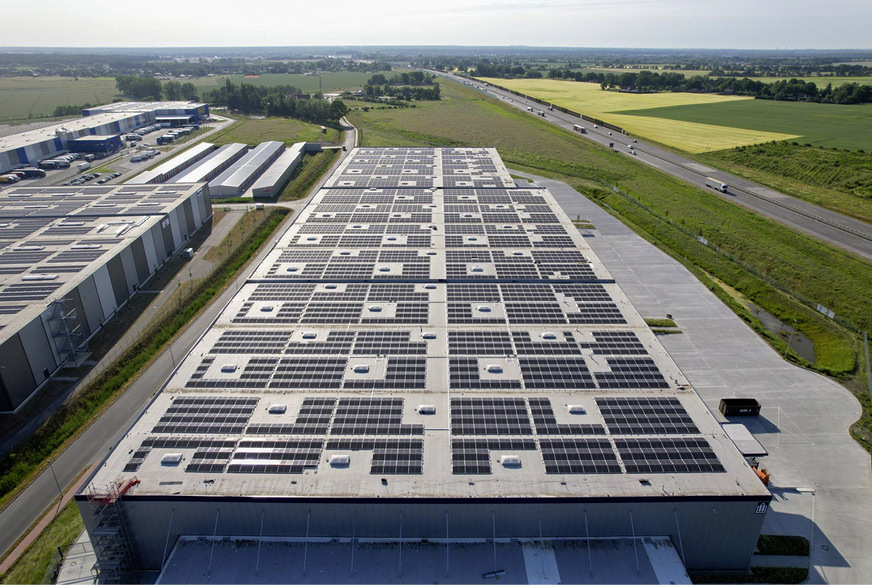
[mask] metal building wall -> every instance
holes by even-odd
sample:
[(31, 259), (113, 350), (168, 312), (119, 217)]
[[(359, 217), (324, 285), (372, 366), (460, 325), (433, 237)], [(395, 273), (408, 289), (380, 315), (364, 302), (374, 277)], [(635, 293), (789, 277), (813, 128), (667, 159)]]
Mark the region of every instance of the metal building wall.
[[(439, 540), (446, 537), (446, 524), (449, 538), (491, 539), (495, 533), (497, 539), (540, 538), (552, 538), (670, 536), (689, 569), (724, 570), (743, 570), (748, 568), (765, 514), (758, 513), (758, 499), (736, 497), (655, 497), (628, 498), (568, 499), (556, 502), (553, 498), (417, 500), (413, 498), (352, 499), (306, 498), (233, 498), (200, 496), (128, 496), (123, 500), (141, 568), (152, 570), (160, 569), (166, 543), (172, 545), (180, 535), (259, 536), (263, 517), (263, 536), (268, 537), (305, 537), (307, 530), (310, 538), (345, 537), (397, 539), (402, 531), (403, 538)], [(88, 531), (94, 528), (86, 497), (79, 495), (77, 500)]]

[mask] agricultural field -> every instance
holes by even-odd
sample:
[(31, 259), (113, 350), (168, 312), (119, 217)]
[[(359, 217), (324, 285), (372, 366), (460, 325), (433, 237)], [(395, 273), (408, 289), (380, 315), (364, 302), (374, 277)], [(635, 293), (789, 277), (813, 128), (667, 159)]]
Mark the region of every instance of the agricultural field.
[[(483, 79), (488, 82), (496, 84), (623, 127), (631, 134), (639, 135), (683, 151), (700, 153), (777, 140), (796, 139), (797, 134), (734, 127), (721, 123), (670, 120), (665, 118), (643, 114), (650, 110), (662, 110), (672, 107), (696, 107), (735, 102), (757, 101), (752, 98), (678, 92), (636, 94), (602, 90), (598, 84), (539, 79)], [(626, 111), (633, 111), (636, 115), (627, 115)]]
[[(837, 76), (774, 76), (770, 77), (758, 76), (747, 76), (748, 78), (754, 80), (769, 83), (782, 80), (797, 79), (807, 82), (814, 82), (820, 89), (831, 83), (834, 88), (849, 83), (872, 84), (872, 76), (845, 77)], [(600, 67), (586, 67), (581, 70), (585, 72), (591, 71), (601, 73), (614, 73), (618, 75), (628, 72), (652, 71), (659, 73), (679, 73), (688, 78), (695, 76), (709, 76), (710, 70), (690, 70), (676, 69), (654, 66), (636, 68), (628, 67), (623, 69)], [(746, 76), (736, 76), (741, 79)], [(715, 76), (719, 78), (728, 76)], [(858, 65), (863, 63), (853, 63)]]
[[(183, 80), (192, 82), (197, 88), (199, 92), (213, 90), (225, 83), (225, 79), (229, 78), (233, 84), (246, 83), (271, 87), (279, 85), (292, 85), (305, 92), (317, 92), (319, 88), (319, 79), (317, 75), (288, 74), (264, 74), (257, 77), (247, 77), (240, 75), (205, 77)], [(324, 92), (332, 92), (340, 90), (350, 90), (361, 89), (374, 73), (352, 72), (322, 72), (321, 77), (321, 85)], [(382, 72), (389, 76), (391, 72)]]
[[(287, 146), (301, 141), (312, 142), (338, 143), (340, 139), (340, 131), (328, 126), (326, 134), (321, 132), (320, 125), (309, 123), (294, 119), (273, 117), (260, 119), (248, 118), (239, 118), (236, 123), (224, 130), (209, 137), (208, 141), (219, 146), (236, 142), (255, 145), (265, 141), (283, 141)], [(225, 111), (219, 114), (226, 115)]]
[(50, 117), (58, 106), (82, 105), (86, 103), (101, 104), (112, 102), (116, 95), (116, 86), (114, 78), (81, 78), (77, 79), (66, 77), (0, 77), (0, 122), (24, 120), (29, 118)]
[[(792, 140), (821, 147), (872, 151), (872, 104), (848, 105), (822, 104), (802, 102), (785, 102), (751, 99), (707, 104), (703, 106), (674, 106), (622, 111), (619, 120), (626, 120), (634, 116), (647, 119), (655, 118), (668, 123), (696, 124), (712, 127), (726, 127), (792, 135)], [(623, 126), (626, 122), (615, 122)]]
[(780, 140), (794, 140), (816, 146), (872, 150), (872, 105), (841, 105), (798, 102), (783, 102), (707, 94), (675, 93), (634, 94), (602, 91), (597, 84), (547, 80), (487, 80), (498, 84), (618, 125), (630, 132), (687, 152), (702, 153)]

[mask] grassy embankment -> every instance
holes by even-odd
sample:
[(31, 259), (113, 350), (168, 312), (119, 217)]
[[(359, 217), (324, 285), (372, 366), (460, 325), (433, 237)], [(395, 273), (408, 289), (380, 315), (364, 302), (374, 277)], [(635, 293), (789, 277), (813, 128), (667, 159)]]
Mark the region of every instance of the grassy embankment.
[(340, 152), (336, 150), (325, 150), (317, 153), (305, 154), (299, 165), (294, 171), (288, 183), (279, 196), (279, 201), (287, 201), (299, 199), (306, 196), (309, 191), (331, 166)]
[(829, 149), (797, 145), (786, 142), (780, 142), (720, 151), (697, 156), (703, 162), (812, 203), (864, 221), (872, 223), (872, 153)]
[[(0, 583), (7, 584), (53, 583), (53, 571), (57, 568), (60, 559), (57, 553), (59, 547), (64, 548), (73, 543), (85, 527), (75, 501), (70, 501), (58, 514), (38, 538), (33, 542), (19, 559), (0, 578)], [(48, 513), (54, 514), (54, 510)]]
[[(657, 244), (685, 265), (780, 353), (786, 348), (785, 340), (766, 331), (758, 320), (717, 284), (720, 280), (783, 321), (792, 323), (814, 342), (818, 361), (813, 368), (843, 381), (864, 405), (864, 417), (853, 430), (868, 449), (872, 440), (872, 421), (869, 417), (869, 401), (864, 388), (859, 344), (855, 333), (823, 317), (808, 305), (821, 302), (857, 328), (869, 327), (872, 317), (867, 308), (872, 305), (872, 271), (867, 263), (839, 249), (827, 245), (658, 172), (466, 87), (445, 81), (442, 101), (419, 103), (417, 108), (350, 113), (351, 122), (361, 131), (361, 145), (495, 146), (508, 166), (564, 181), (617, 216), (642, 236)], [(790, 351), (787, 357), (802, 366), (812, 367)], [(704, 236), (711, 245), (700, 244), (697, 236)]]
[(45, 468), (45, 462), (53, 457), (78, 436), (84, 428), (126, 388), (150, 362), (158, 356), (168, 342), (190, 322), (217, 295), (231, 282), (238, 272), (257, 252), (287, 216), (289, 209), (275, 208), (270, 211), (258, 229), (252, 231), (214, 270), (210, 276), (198, 282), (188, 290), (187, 298), (175, 303), (150, 326), (137, 343), (130, 346), (122, 355), (79, 394), (50, 417), (45, 424), (0, 461), (0, 505), (5, 505), (10, 498)]

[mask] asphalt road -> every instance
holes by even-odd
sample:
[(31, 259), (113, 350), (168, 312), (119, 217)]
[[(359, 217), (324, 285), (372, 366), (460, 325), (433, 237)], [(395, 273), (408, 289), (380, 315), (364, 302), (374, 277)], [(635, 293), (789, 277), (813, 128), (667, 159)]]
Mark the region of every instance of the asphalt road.
[[(66, 487), (87, 467), (106, 456), (136, 419), (155, 393), (160, 389), (181, 360), (218, 316), (246, 279), (239, 276), (236, 284), (229, 287), (207, 307), (195, 321), (154, 362), (103, 415), (96, 419), (80, 438), (53, 461), (52, 465), (0, 513), (0, 554), (4, 554), (50, 505), (59, 494), (59, 486)], [(346, 132), (345, 142), (348, 152), (342, 152), (331, 168), (310, 193), (316, 193), (357, 143), (356, 130), (345, 122), (351, 130)], [(273, 247), (266, 246), (255, 258), (249, 269), (254, 271)], [(292, 202), (295, 217), (307, 205), (311, 197)], [(274, 235), (273, 246), (282, 234)]]
[[(775, 220), (783, 224), (858, 255), (872, 261), (872, 225), (794, 198), (725, 172), (707, 166), (658, 147), (640, 141), (634, 144), (633, 138), (602, 127), (594, 128), (594, 124), (561, 112), (548, 110), (540, 104), (486, 84), (435, 71), (430, 72), (469, 86), (524, 111), (529, 107), (535, 109), (531, 116), (544, 112), (547, 121), (572, 131), (575, 125), (583, 126), (586, 130), (584, 137), (606, 147), (613, 142), (616, 153), (621, 156), (627, 156), (708, 191), (713, 195), (730, 201)], [(726, 194), (706, 186), (705, 181), (710, 175), (730, 185)], [(637, 154), (627, 147), (632, 144)]]

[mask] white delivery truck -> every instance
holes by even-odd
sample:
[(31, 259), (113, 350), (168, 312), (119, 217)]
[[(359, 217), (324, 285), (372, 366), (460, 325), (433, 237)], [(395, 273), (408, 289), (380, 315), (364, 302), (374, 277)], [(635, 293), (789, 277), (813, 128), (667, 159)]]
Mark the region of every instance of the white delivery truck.
[(725, 183), (715, 178), (707, 177), (705, 181), (706, 186), (717, 190), (724, 193), (728, 193), (728, 185)]
[(90, 168), (92, 163), (88, 162), (82, 162), (77, 164), (77, 170), (81, 172), (86, 170)]

